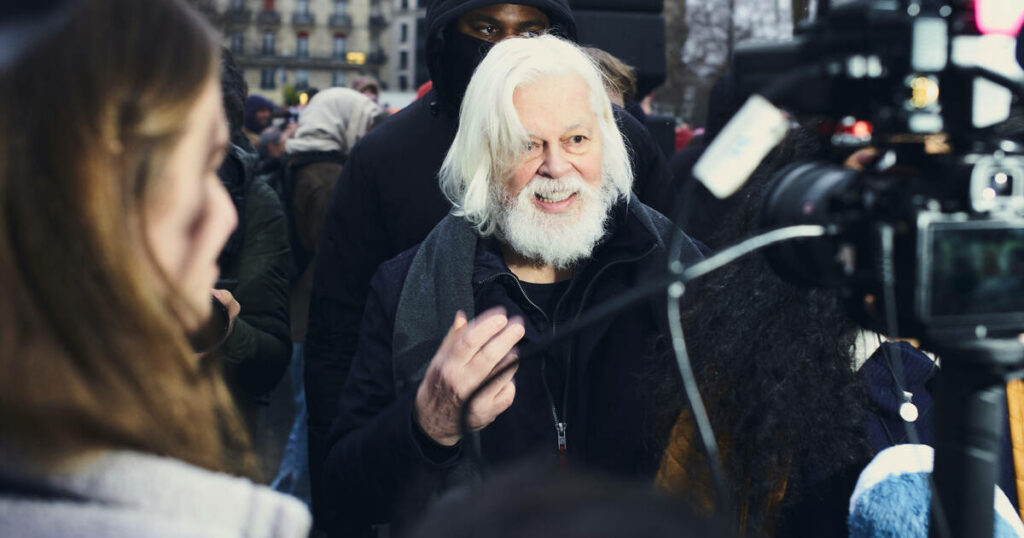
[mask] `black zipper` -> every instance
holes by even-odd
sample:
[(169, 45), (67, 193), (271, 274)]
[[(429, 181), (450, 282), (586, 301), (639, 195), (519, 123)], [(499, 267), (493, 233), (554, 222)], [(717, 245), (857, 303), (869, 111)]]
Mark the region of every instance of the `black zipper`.
[[(548, 400), (556, 435), (556, 445), (561, 463), (566, 465), (567, 447), (567, 440), (566, 433), (567, 425), (564, 420), (560, 420), (558, 412), (546, 375), (547, 357), (541, 359), (541, 379), (545, 394)], [(512, 272), (501, 272), (482, 280), (477, 284), (483, 284), (502, 276), (506, 276), (511, 278), (528, 304), (541, 314), (546, 323), (551, 326), (553, 335), (557, 328), (557, 323), (532, 301), (522, 286), (518, 278)], [(567, 367), (565, 387), (563, 394), (563, 410), (567, 408), (569, 377), (568, 367), (571, 363), (571, 353), (570, 351)], [(571, 281), (569, 286), (556, 305), (554, 314), (558, 312), (563, 301), (573, 286)]]

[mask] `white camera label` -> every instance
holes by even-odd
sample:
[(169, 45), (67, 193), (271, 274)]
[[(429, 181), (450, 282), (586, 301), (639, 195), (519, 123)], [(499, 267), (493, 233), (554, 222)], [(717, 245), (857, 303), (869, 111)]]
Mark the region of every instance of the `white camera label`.
[(785, 115), (767, 100), (753, 94), (710, 145), (695, 165), (693, 171), (694, 176), (704, 184), (712, 194), (721, 199), (731, 196), (745, 184), (751, 174), (765, 157), (787, 134), (789, 123)]

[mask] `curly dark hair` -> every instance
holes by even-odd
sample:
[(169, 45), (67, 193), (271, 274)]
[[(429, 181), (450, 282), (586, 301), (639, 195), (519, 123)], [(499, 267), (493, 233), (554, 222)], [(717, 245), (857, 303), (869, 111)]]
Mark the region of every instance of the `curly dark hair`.
[(241, 70), (235, 61), (233, 55), (229, 49), (221, 47), (221, 83), (224, 108), (232, 133), (239, 133), (242, 129), (244, 117), (244, 101), (248, 94), (248, 85)]
[[(741, 533), (755, 536), (769, 533), (782, 514), (772, 508), (772, 497), (784, 488), (781, 510), (794, 506), (801, 495), (802, 484), (862, 461), (868, 450), (863, 440), (864, 392), (855, 371), (853, 355), (856, 327), (844, 312), (838, 290), (800, 288), (783, 281), (767, 265), (760, 253), (744, 258), (695, 283), (683, 314), (687, 345), (716, 435), (723, 445), (723, 458), (733, 503), (744, 523)], [(752, 233), (773, 172), (782, 165), (817, 153), (814, 137), (801, 133), (791, 136), (767, 161), (738, 195), (737, 210), (728, 216), (718, 234), (719, 244), (732, 244)], [(706, 461), (689, 461), (689, 465), (706, 465)]]

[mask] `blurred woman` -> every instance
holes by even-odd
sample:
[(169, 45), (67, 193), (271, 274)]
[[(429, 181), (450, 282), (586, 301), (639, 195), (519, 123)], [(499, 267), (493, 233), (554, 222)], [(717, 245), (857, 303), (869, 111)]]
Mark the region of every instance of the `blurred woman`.
[(0, 536), (305, 536), (310, 518), (301, 504), (236, 476), (254, 474), (255, 460), (215, 363), (192, 353), (188, 336), (204, 327), (212, 312), (210, 292), (218, 275), (217, 256), (237, 221), (231, 202), (216, 175), (229, 138), (218, 83), (218, 38), (200, 16), (177, 0), (85, 0), (64, 3), (50, 34), (0, 71), (0, 312)]

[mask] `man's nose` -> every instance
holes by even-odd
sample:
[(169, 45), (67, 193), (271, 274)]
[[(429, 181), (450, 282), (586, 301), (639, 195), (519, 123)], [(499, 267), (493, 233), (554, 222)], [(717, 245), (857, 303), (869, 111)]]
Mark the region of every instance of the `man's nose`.
[(554, 145), (549, 145), (545, 150), (544, 161), (539, 171), (544, 175), (551, 178), (556, 179), (563, 177), (571, 172), (572, 166), (564, 151), (560, 146)]

